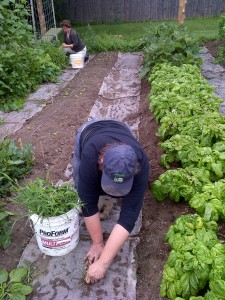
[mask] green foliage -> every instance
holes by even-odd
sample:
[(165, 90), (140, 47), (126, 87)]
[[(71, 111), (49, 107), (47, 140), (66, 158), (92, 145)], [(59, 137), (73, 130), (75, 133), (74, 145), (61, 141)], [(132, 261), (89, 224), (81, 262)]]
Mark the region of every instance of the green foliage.
[(68, 59), (64, 52), (60, 47), (60, 43), (61, 42), (57, 41), (50, 43), (48, 43), (41, 41), (36, 45), (36, 49), (37, 48), (44, 52), (44, 54), (50, 56), (51, 60), (51, 62), (61, 69), (68, 65)]
[[(220, 104), (224, 101), (215, 96), (214, 89), (202, 76), (198, 66), (194, 66), (191, 61), (184, 65), (181, 58), (180, 64), (173, 60), (172, 49), (170, 42), (172, 30), (168, 34), (169, 52), (166, 43), (160, 39), (163, 35), (160, 30), (151, 36), (155, 47), (150, 49), (157, 55), (149, 57), (148, 63), (148, 69), (143, 69), (143, 72), (151, 73), (149, 80), (152, 86), (150, 97), (150, 107), (156, 119), (161, 124), (157, 134), (163, 141), (159, 144), (165, 152), (161, 158), (162, 165), (169, 169), (156, 180), (151, 186), (152, 194), (157, 200), (161, 201), (168, 197), (177, 202), (182, 199), (186, 200), (199, 214), (182, 216), (176, 220), (176, 225), (172, 225), (166, 235), (166, 240), (172, 249), (164, 268), (160, 291), (160, 296), (175, 300), (214, 300), (225, 299), (225, 247), (219, 243), (217, 236), (217, 221), (225, 218), (224, 178), (225, 170), (225, 154), (224, 117), (219, 112)], [(183, 168), (170, 169), (173, 162), (180, 162)], [(207, 288), (206, 296), (197, 296)], [(161, 44), (157, 45), (157, 38)]]
[[(25, 45), (17, 45), (16, 52), (15, 49), (6, 51), (2, 51), (2, 59), (0, 67), (0, 75), (1, 79), (0, 84), (0, 109), (6, 111), (12, 110), (11, 102), (16, 103), (15, 101), (22, 100), (29, 94), (29, 92), (33, 91), (43, 82), (51, 81), (55, 82), (57, 81), (57, 77), (60, 73), (60, 68), (53, 62), (51, 57), (48, 52), (45, 52), (40, 45), (32, 47)], [(55, 55), (60, 52), (61, 50), (55, 48), (56, 50)], [(18, 107), (19, 110), (22, 107)]]
[(89, 53), (95, 53), (101, 52), (116, 51), (127, 52), (132, 51), (137, 51), (139, 46), (139, 41), (137, 40), (129, 40), (124, 37), (126, 36), (120, 35), (110, 35), (105, 33), (97, 34), (95, 32), (92, 26), (88, 25), (87, 29), (82, 38), (87, 47)]
[(14, 269), (9, 273), (4, 269), (0, 270), (0, 299), (5, 300), (25, 300), (27, 295), (31, 294), (33, 288), (28, 284), (27, 283), (29, 279), (29, 272), (28, 268), (20, 267), (21, 268)]
[(189, 202), (190, 206), (196, 210), (206, 221), (211, 220), (217, 221), (221, 219), (225, 220), (225, 197), (224, 193), (225, 187), (225, 180), (223, 179), (213, 183), (210, 182), (204, 185), (201, 192), (199, 194), (198, 192), (191, 198)]
[[(220, 40), (225, 41), (225, 15), (223, 12), (220, 16), (218, 23), (218, 36)], [(218, 49), (216, 56), (215, 63), (224, 63), (225, 61), (225, 48), (224, 46), (220, 46)]]
[(179, 114), (176, 114), (172, 112), (168, 112), (161, 120), (161, 125), (158, 131), (157, 135), (163, 140), (171, 137), (176, 134), (187, 135), (192, 137), (198, 140), (200, 146), (206, 147), (210, 147), (217, 142), (225, 140), (225, 117), (221, 113), (217, 112), (206, 112), (203, 116), (202, 114), (191, 116), (184, 116), (181, 118)]
[(32, 27), (28, 24), (27, 19), (29, 15), (28, 11), (26, 7), (26, 1), (20, 0), (5, 0), (0, 2), (0, 21), (1, 19), (0, 28), (0, 45), (1, 45), (0, 49), (4, 50), (8, 48), (16, 48), (18, 44), (27, 44), (30, 42), (32, 34)]
[(0, 35), (0, 91), (0, 110), (7, 112), (20, 109), (23, 107), (25, 98), (30, 92), (35, 90), (43, 82), (51, 81), (56, 82), (61, 70), (66, 64), (66, 59), (63, 50), (59, 48), (59, 44), (46, 45), (42, 43), (36, 45), (32, 43), (31, 27), (27, 21), (28, 14), (26, 6), (26, 1), (13, 0), (7, 1), (5, 0), (0, 3), (1, 18)]
[(225, 48), (224, 46), (220, 46), (219, 45), (218, 50), (216, 54), (215, 63), (219, 64), (221, 63), (225, 63)]
[(218, 33), (219, 39), (224, 40), (225, 42), (225, 15), (223, 12), (220, 16), (218, 23)]
[(28, 209), (30, 214), (36, 214), (40, 216), (40, 218), (46, 218), (60, 215), (65, 213), (74, 208), (80, 208), (80, 202), (78, 194), (72, 186), (68, 184), (64, 184), (60, 186), (56, 186), (52, 184), (47, 180), (43, 180), (37, 177), (34, 181), (29, 181), (26, 185), (22, 186), (14, 186), (14, 190), (17, 197), (11, 201), (25, 205)]
[(150, 108), (154, 115), (157, 121), (161, 122), (161, 118), (165, 117), (170, 113), (174, 114), (174, 118), (193, 116), (201, 115), (212, 112), (218, 112), (221, 104), (223, 100), (215, 96), (214, 89), (201, 74), (200, 70), (197, 66), (185, 64), (179, 67), (166, 63), (165, 63), (155, 66), (149, 78), (152, 88), (149, 96)]
[(145, 58), (144, 56), (143, 68), (141, 72), (142, 77), (149, 76), (153, 68), (156, 64), (160, 64), (165, 62), (169, 62), (176, 66), (180, 66), (183, 64), (193, 64), (199, 66), (202, 64), (202, 60), (198, 56), (199, 51), (199, 47), (196, 39), (187, 32), (187, 28), (182, 25), (181, 26), (169, 25), (163, 23), (159, 25), (153, 25), (146, 36), (141, 39), (141, 46), (144, 50)]
[(13, 214), (13, 213), (3, 210), (0, 210), (0, 244), (0, 248), (6, 249), (11, 243), (11, 233), (10, 220), (10, 216), (14, 215)]
[(188, 300), (192, 298), (192, 296), (197, 296), (199, 291), (203, 289), (207, 285), (215, 258), (212, 254), (212, 249), (218, 245), (220, 245), (216, 234), (217, 230), (217, 226), (216, 222), (205, 222), (198, 214), (192, 215), (187, 214), (182, 216), (177, 219), (174, 225), (170, 226), (169, 230), (166, 236), (166, 240), (172, 248), (171, 252), (164, 267), (162, 280), (160, 288), (160, 295), (163, 297), (169, 297), (169, 299), (175, 299), (180, 296), (184, 299)]
[[(163, 21), (152, 21), (148, 20), (143, 22), (134, 22), (115, 24), (117, 23), (105, 24), (91, 24), (91, 27), (94, 32), (96, 37), (100, 39), (102, 35), (107, 36), (111, 44), (116, 43), (119, 36), (120, 36), (129, 44), (135, 44), (136, 46), (135, 52), (136, 51), (140, 50), (139, 45), (142, 38), (151, 30), (152, 26), (157, 24), (160, 25)], [(187, 28), (187, 35), (188, 33), (192, 36), (194, 34), (198, 40), (204, 41), (208, 40), (217, 39), (218, 31), (218, 21), (219, 17), (214, 17), (210, 18), (199, 18), (185, 19), (185, 25)], [(81, 37), (82, 40), (86, 40), (85, 39), (89, 30), (90, 24), (79, 26), (78, 24), (74, 24), (76, 29)], [(169, 25), (177, 26), (177, 20), (169, 20), (163, 22)], [(57, 3), (68, 0), (58, 0), (53, 2), (57, 7)], [(88, 51), (92, 53), (89, 49), (89, 46), (92, 50), (92, 44), (88, 42)], [(62, 20), (67, 18), (67, 16), (63, 17), (57, 18), (58, 20)], [(58, 14), (63, 14), (62, 9)]]
[(30, 172), (34, 163), (34, 159), (31, 146), (29, 145), (22, 147), (18, 147), (13, 140), (5, 139), (0, 142), (0, 197), (6, 194), (9, 190), (14, 180), (22, 177)]
[(169, 168), (169, 164), (173, 162), (181, 162), (183, 167), (194, 166), (200, 168), (204, 168), (210, 171), (212, 181), (220, 179), (225, 173), (225, 152), (222, 147), (220, 152), (216, 149), (218, 149), (217, 144), (215, 144), (215, 149), (212, 147), (201, 147), (196, 139), (193, 138), (188, 135), (180, 135), (178, 134), (173, 136), (168, 140), (160, 144), (163, 149), (167, 153), (162, 155), (161, 162), (165, 167)]
[(158, 179), (153, 182), (151, 188), (152, 195), (159, 201), (169, 198), (176, 202), (181, 201), (179, 200), (183, 199), (188, 202), (197, 192), (201, 192), (203, 187), (205, 183), (210, 183), (210, 172), (203, 168), (195, 168), (191, 166), (187, 168), (180, 168), (169, 170), (160, 175)]

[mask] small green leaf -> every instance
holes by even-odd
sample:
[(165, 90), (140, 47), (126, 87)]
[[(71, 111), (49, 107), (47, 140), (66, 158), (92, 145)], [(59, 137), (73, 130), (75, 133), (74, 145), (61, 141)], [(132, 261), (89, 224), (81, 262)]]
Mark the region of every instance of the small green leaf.
[(215, 294), (218, 298), (219, 299), (225, 299), (225, 281), (223, 280), (218, 280), (214, 282), (212, 282), (210, 283), (210, 287), (211, 289)]
[(30, 294), (32, 291), (32, 287), (27, 285), (25, 285), (21, 283), (16, 283), (12, 284), (12, 285), (10, 289), (10, 293), (13, 294), (20, 294), (25, 296), (26, 295)]
[(4, 283), (0, 285), (0, 299), (4, 299), (3, 296), (5, 296), (6, 289), (7, 285), (8, 284)]
[(9, 294), (10, 300), (25, 300), (26, 298), (26, 296), (19, 294), (10, 294), (9, 292), (8, 296)]
[(0, 284), (1, 284), (7, 281), (8, 277), (8, 272), (4, 269), (2, 270), (0, 270)]
[(27, 275), (28, 271), (27, 268), (26, 268), (20, 267), (22, 268), (18, 268), (11, 271), (9, 275), (11, 283), (12, 282), (21, 282), (23, 278)]

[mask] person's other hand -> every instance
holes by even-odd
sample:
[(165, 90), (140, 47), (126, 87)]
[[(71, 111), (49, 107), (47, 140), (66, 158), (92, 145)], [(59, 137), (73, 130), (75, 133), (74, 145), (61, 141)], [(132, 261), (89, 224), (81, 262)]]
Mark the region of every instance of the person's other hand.
[(85, 261), (88, 265), (88, 266), (96, 261), (97, 261), (100, 256), (102, 252), (104, 247), (103, 243), (99, 243), (101, 244), (93, 244), (90, 249), (85, 258), (84, 259), (84, 263)]
[(88, 284), (92, 283), (92, 284), (104, 278), (107, 268), (103, 266), (103, 265), (98, 259), (97, 261), (90, 265), (87, 271), (85, 279), (86, 283)]

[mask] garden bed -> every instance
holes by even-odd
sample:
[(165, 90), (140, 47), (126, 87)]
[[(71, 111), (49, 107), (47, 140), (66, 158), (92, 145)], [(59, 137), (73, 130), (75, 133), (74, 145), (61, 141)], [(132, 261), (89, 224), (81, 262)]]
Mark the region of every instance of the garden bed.
[[(117, 53), (97, 54), (90, 63), (86, 65), (64, 90), (54, 97), (42, 111), (26, 122), (24, 126), (15, 134), (10, 137), (16, 140), (20, 138), (24, 144), (31, 143), (33, 147), (36, 163), (31, 174), (26, 178), (31, 179), (38, 177), (46, 178), (46, 171), (50, 171), (50, 179), (54, 182), (67, 179), (64, 175), (67, 165), (71, 160), (71, 156), (73, 151), (74, 137), (76, 131), (83, 122), (86, 121), (90, 111), (98, 96), (99, 89), (105, 76), (109, 73), (117, 58)], [(190, 209), (186, 203), (177, 203), (167, 200), (161, 203), (157, 202), (151, 195), (150, 188), (146, 192), (143, 214), (142, 227), (139, 235), (140, 239), (140, 243), (137, 249), (138, 264), (137, 279), (137, 299), (150, 299), (155, 300), (160, 299), (159, 292), (161, 277), (164, 264), (170, 250), (168, 245), (164, 242), (164, 237), (170, 225), (174, 223), (175, 219), (183, 213), (187, 213)], [(165, 170), (159, 163), (162, 151), (158, 146), (159, 139), (155, 135), (157, 129), (157, 125), (148, 107), (148, 96), (150, 92), (150, 84), (144, 79), (141, 86), (141, 97), (138, 115), (140, 119), (139, 131), (140, 141), (148, 156), (151, 165), (150, 182), (152, 182), (160, 176)], [(11, 270), (16, 267), (24, 248), (29, 241), (32, 235), (32, 231), (24, 219), (16, 224), (13, 233), (11, 246), (4, 251), (0, 248), (0, 269), (4, 268)], [(206, 45), (214, 56), (219, 45), (217, 42), (211, 42)], [(6, 210), (18, 210), (18, 207), (14, 207), (9, 202), (6, 206)]]

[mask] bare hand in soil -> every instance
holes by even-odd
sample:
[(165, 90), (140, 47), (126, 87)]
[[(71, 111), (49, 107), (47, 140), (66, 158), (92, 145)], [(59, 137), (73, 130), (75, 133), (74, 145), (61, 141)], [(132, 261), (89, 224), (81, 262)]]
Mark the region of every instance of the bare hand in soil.
[(97, 261), (101, 254), (103, 250), (104, 246), (103, 244), (93, 244), (90, 249), (85, 258), (84, 257), (84, 262), (89, 266), (96, 261)]
[(106, 268), (98, 261), (97, 261), (90, 265), (86, 273), (86, 277), (85, 280), (87, 284), (91, 284), (95, 283), (100, 280), (104, 278), (106, 272)]

